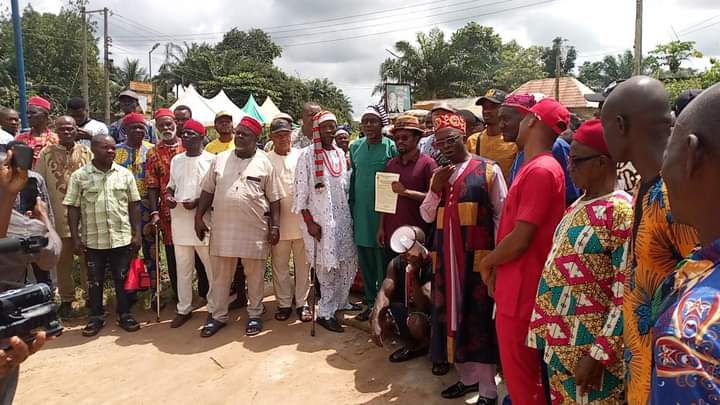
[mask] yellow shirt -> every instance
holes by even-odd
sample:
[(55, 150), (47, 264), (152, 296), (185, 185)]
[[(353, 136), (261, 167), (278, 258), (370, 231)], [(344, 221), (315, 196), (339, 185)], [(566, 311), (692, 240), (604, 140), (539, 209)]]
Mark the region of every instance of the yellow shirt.
[(493, 136), (489, 136), (486, 129), (480, 133), (471, 135), (465, 142), (469, 152), (477, 154), (478, 150), (477, 142), (479, 141), (479, 155), (488, 159), (495, 161), (501, 168), (504, 178), (508, 180), (512, 164), (517, 154), (518, 150), (517, 145), (513, 142), (506, 142), (501, 135)]
[(221, 142), (219, 138), (210, 142), (205, 148), (206, 151), (213, 154), (218, 154), (228, 150), (234, 149), (235, 147), (233, 139), (226, 143)]

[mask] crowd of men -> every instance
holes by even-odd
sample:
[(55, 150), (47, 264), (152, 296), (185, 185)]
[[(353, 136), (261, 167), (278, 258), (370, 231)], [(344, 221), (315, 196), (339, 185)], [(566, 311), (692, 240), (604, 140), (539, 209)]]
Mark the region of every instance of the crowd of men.
[[(51, 103), (37, 96), (29, 100), (30, 131), (19, 134), (17, 112), (0, 110), (0, 140), (12, 156), (12, 147), (22, 142), (33, 148), (33, 171), (39, 191), (39, 212), (18, 212), (0, 222), (0, 230), (34, 218), (45, 232), (57, 232), (58, 260), (31, 262), (37, 281), (56, 282), (63, 318), (74, 314), (73, 264), (78, 256), (90, 315), (82, 335), (97, 335), (108, 317), (103, 304), (105, 274), (109, 271), (114, 283), (118, 326), (131, 333), (141, 328), (131, 313), (138, 295), (124, 286), (134, 258), (141, 257), (152, 278), (159, 277), (156, 258), (163, 244), (176, 311), (170, 327), (179, 328), (193, 316), (193, 279), (208, 313), (200, 336), (212, 337), (229, 322), (228, 310), (247, 305), (246, 336), (257, 335), (263, 331), (265, 265), (271, 259), (277, 321), (287, 321), (295, 313), (302, 323), (314, 320), (308, 298), (312, 267), (320, 288), (316, 322), (329, 331), (343, 333), (342, 311), (359, 311), (357, 319), (370, 322), (372, 340), (381, 347), (390, 336), (400, 337), (405, 344), (389, 356), (392, 363), (430, 355), (433, 375), (445, 375), (454, 365), (459, 381), (439, 394), (451, 400), (478, 391), (478, 405), (498, 402), (496, 376), (500, 370), (513, 404), (568, 403), (716, 403), (720, 401), (720, 297), (714, 271), (720, 261), (720, 223), (712, 213), (718, 200), (720, 167), (720, 86), (681, 95), (673, 109), (662, 82), (639, 75), (605, 90), (596, 116), (582, 122), (555, 99), (492, 89), (477, 100), (483, 116), (440, 103), (424, 116), (401, 115), (391, 125), (383, 109), (372, 106), (362, 113), (358, 139), (351, 140), (351, 128), (338, 126), (338, 118), (314, 102), (305, 103), (299, 127), (287, 113), (276, 116), (269, 126), (269, 142), (262, 144), (263, 124), (248, 116), (235, 123), (230, 113), (218, 112), (213, 125), (218, 138), (208, 143), (208, 131), (185, 106), (158, 109), (150, 122), (138, 109), (138, 96), (129, 90), (118, 95), (123, 116), (108, 127), (90, 118), (84, 99), (69, 100), (66, 114), (50, 121)], [(391, 189), (398, 196), (394, 213), (376, 212), (376, 174), (383, 172), (398, 175)], [(348, 299), (358, 269), (362, 277), (364, 308)], [(7, 186), (18, 173), (7, 160), (0, 173), (0, 185)], [(42, 212), (46, 201), (53, 218)]]

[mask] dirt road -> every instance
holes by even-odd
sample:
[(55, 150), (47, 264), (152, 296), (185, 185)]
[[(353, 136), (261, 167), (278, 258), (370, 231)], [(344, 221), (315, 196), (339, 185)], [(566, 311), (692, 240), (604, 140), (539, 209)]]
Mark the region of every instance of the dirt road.
[(137, 333), (127, 333), (110, 322), (95, 338), (83, 338), (80, 333), (81, 325), (71, 326), (62, 337), (52, 342), (22, 365), (16, 404), (36, 404), (48, 402), (66, 404), (157, 404), (163, 402), (177, 404), (288, 404), (344, 404), (463, 404), (464, 400), (450, 401), (440, 398), (439, 392), (457, 380), (453, 372), (443, 377), (431, 375), (429, 359), (419, 359), (403, 364), (390, 364), (386, 357), (398, 346), (378, 348), (369, 341), (366, 332), (350, 327), (342, 334), (335, 334), (318, 327), (316, 338), (309, 337), (309, 325), (298, 322), (295, 317), (284, 323), (272, 319), (276, 304), (269, 297), (266, 301), (265, 331), (260, 335), (250, 338), (244, 336), (245, 311), (240, 309), (230, 313), (237, 319), (212, 338), (200, 338), (198, 330), (206, 316), (205, 310), (197, 310), (191, 320), (180, 329), (169, 329), (169, 321), (174, 314), (169, 305), (164, 311), (162, 324), (143, 322), (154, 321), (154, 314), (145, 311), (138, 316), (144, 327)]

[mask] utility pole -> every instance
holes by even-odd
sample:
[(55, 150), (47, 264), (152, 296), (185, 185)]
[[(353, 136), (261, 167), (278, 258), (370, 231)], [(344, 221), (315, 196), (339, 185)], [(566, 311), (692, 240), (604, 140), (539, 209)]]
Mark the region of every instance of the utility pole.
[(556, 64), (555, 91), (555, 99), (560, 102), (560, 88), (561, 66), (561, 59), (560, 50), (559, 48), (556, 54)]
[(83, 6), (81, 9), (82, 21), (82, 96), (86, 103), (89, 107), (89, 98), (87, 56), (87, 16), (85, 7)]
[(21, 125), (22, 129), (29, 128), (27, 113), (27, 101), (25, 73), (24, 61), (24, 57), (20, 11), (19, 7), (18, 0), (11, 0), (12, 15), (12, 19), (14, 34), (16, 58), (17, 70), (17, 77), (19, 97), (19, 105), (21, 120)]
[(110, 39), (108, 35), (108, 7), (103, 8), (104, 22), (104, 63), (105, 85), (105, 122), (109, 124), (110, 122), (110, 68), (109, 47), (109, 43)]
[(636, 0), (636, 12), (635, 31), (634, 54), (634, 75), (638, 75), (642, 74), (642, 30), (643, 8), (643, 0)]

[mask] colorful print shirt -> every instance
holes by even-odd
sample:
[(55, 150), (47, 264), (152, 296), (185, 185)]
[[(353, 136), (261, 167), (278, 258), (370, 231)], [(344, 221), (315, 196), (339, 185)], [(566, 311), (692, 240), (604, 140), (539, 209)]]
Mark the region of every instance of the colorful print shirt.
[(160, 190), (159, 200), (160, 226), (162, 230), (163, 240), (165, 245), (172, 245), (172, 239), (170, 223), (170, 210), (166, 203), (167, 193), (167, 185), (170, 179), (170, 164), (173, 157), (185, 151), (183, 146), (179, 139), (172, 145), (168, 145), (161, 141), (147, 152), (145, 167), (145, 188), (155, 188)]
[(138, 190), (142, 199), (146, 199), (147, 195), (146, 180), (146, 170), (145, 170), (148, 152), (152, 149), (154, 145), (148, 142), (144, 141), (138, 150), (133, 148), (124, 143), (117, 145), (116, 149), (116, 153), (114, 161), (121, 166), (126, 168), (131, 171), (135, 178)]
[(38, 137), (34, 137), (30, 131), (22, 133), (15, 137), (15, 140), (23, 142), (33, 149), (33, 155), (32, 166), (34, 168), (40, 153), (40, 151), (48, 145), (59, 143), (58, 135), (48, 129), (47, 131)]
[(651, 403), (686, 403), (703, 404), (720, 403), (720, 381), (718, 377), (720, 368), (720, 276), (720, 272), (715, 270), (720, 266), (720, 239), (707, 246), (696, 249), (686, 260), (680, 263), (674, 276), (669, 278), (667, 284), (672, 292), (663, 303), (663, 311), (653, 330), (654, 342)]
[(623, 191), (615, 192), (587, 201), (580, 199), (570, 206), (555, 231), (553, 245), (545, 265), (539, 285), (528, 336), (528, 346), (544, 351), (545, 362), (552, 368), (572, 375), (578, 361), (588, 353), (610, 370), (619, 372), (613, 376), (617, 386), (622, 386), (622, 337), (623, 323), (622, 312), (623, 290), (633, 215), (631, 197)]
[(633, 257), (626, 279), (624, 294), (623, 314), (625, 323), (624, 329), (627, 399), (629, 404), (646, 404), (649, 398), (652, 363), (652, 342), (651, 327), (658, 314), (661, 296), (655, 294), (662, 283), (674, 270), (679, 262), (691, 252), (698, 243), (697, 233), (693, 228), (674, 223), (671, 212), (665, 184), (660, 176), (650, 181), (642, 183), (638, 186), (635, 196), (635, 214), (632, 243)]

